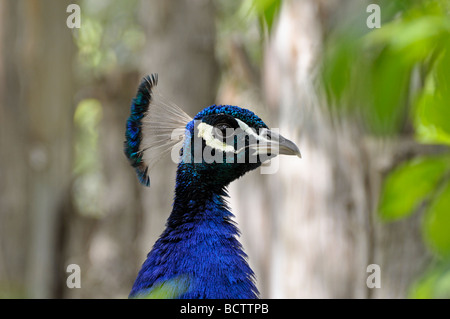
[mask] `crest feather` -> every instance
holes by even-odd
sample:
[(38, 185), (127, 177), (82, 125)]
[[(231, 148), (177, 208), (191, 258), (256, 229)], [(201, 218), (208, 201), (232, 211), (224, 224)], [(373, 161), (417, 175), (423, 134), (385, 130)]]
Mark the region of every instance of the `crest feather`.
[(149, 171), (155, 163), (171, 150), (177, 143), (182, 143), (185, 131), (186, 124), (193, 119), (173, 103), (163, 98), (156, 88), (158, 80), (158, 74), (152, 74), (149, 76), (144, 77), (138, 89), (136, 96), (132, 101), (130, 115), (127, 121), (124, 150), (125, 154), (136, 171), (139, 181), (146, 186), (150, 185)]

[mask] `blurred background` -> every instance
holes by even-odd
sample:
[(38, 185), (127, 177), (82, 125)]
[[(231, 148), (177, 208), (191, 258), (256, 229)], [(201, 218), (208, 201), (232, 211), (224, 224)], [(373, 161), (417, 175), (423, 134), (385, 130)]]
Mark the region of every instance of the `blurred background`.
[[(125, 125), (131, 100), (143, 75), (158, 72), (160, 92), (192, 115), (212, 104), (235, 104), (255, 111), (265, 122), (299, 145), (303, 159), (282, 157), (278, 173), (266, 176), (253, 171), (230, 186), (230, 204), (242, 233), (241, 240), (257, 279), (257, 285), (263, 298), (450, 298), (450, 5), (448, 0), (251, 0), (237, 1), (215, 0), (79, 0), (0, 0), (0, 298), (126, 298), (148, 251), (162, 231), (171, 208), (176, 166), (169, 160), (160, 161), (151, 173), (151, 188), (141, 186), (123, 154)], [(66, 287), (69, 264), (79, 264), (81, 271), (81, 288)], [(74, 1), (82, 11), (80, 28), (69, 28), (67, 7)], [(381, 288), (368, 288), (371, 264), (379, 265)]]

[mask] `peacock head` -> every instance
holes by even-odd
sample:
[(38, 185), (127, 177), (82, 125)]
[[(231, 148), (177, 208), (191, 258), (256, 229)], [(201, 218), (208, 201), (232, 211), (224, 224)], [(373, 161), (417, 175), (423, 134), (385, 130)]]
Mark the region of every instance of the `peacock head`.
[(172, 160), (180, 164), (180, 174), (188, 174), (187, 178), (195, 177), (203, 182), (225, 185), (280, 154), (300, 156), (300, 151), (295, 144), (282, 136), (275, 130), (270, 130), (264, 122), (251, 111), (236, 106), (226, 105), (213, 105), (203, 109), (193, 119), (177, 106), (166, 100), (157, 92), (156, 88), (158, 77), (154, 74), (144, 78), (132, 103), (130, 116), (127, 122), (125, 153), (131, 164), (136, 170), (139, 179), (144, 185), (149, 186), (150, 182), (148, 171), (165, 153), (170, 152)]
[(180, 150), (180, 163), (193, 166), (195, 173), (201, 176), (203, 180), (226, 184), (248, 172), (259, 167), (264, 162), (268, 161), (280, 154), (300, 156), (300, 151), (295, 144), (282, 136), (275, 130), (271, 130), (259, 117), (249, 110), (230, 105), (212, 105), (202, 110), (187, 124), (182, 148)]

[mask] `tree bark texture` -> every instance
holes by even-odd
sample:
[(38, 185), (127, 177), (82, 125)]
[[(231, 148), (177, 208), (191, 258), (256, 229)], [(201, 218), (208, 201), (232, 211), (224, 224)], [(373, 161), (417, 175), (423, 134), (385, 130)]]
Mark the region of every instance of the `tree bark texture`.
[(7, 281), (19, 289), (19, 293), (31, 297), (47, 298), (55, 296), (56, 276), (61, 270), (58, 263), (57, 236), (63, 203), (70, 186), (71, 172), (72, 138), (71, 134), (74, 90), (74, 79), (72, 69), (72, 60), (75, 50), (70, 29), (66, 28), (66, 9), (69, 1), (8, 1), (2, 3), (2, 12), (4, 19), (4, 26), (2, 44), (2, 67), (3, 71), (1, 108), (2, 146), (0, 151), (2, 160), (1, 170), (2, 206), (1, 210), (2, 240), (5, 244), (2, 249)]

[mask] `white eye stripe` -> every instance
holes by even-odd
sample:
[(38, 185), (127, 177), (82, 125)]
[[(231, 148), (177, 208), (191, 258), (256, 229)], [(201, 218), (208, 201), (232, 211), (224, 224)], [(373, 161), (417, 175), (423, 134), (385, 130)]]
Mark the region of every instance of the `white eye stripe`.
[(203, 122), (197, 126), (198, 130), (198, 137), (200, 137), (205, 141), (206, 145), (212, 148), (217, 149), (223, 152), (235, 152), (235, 150), (233, 146), (229, 145), (213, 136), (213, 131), (214, 127), (210, 125)]
[[(234, 147), (214, 137), (213, 130), (214, 132), (214, 126), (213, 126), (203, 122), (198, 124), (197, 128), (198, 130), (198, 137), (200, 137), (205, 141), (206, 145), (214, 149), (219, 150), (223, 152), (230, 152), (239, 153), (242, 149), (236, 151)], [(265, 145), (273, 143), (273, 140), (266, 138), (263, 134), (259, 135), (254, 130), (241, 120), (237, 119), (236, 120), (240, 128), (240, 129), (253, 138), (258, 144)]]
[(242, 130), (249, 135), (255, 138), (259, 141), (266, 143), (271, 143), (271, 140), (268, 139), (262, 136), (257, 134), (254, 129), (253, 129), (247, 125), (247, 124), (242, 121), (238, 119), (236, 119), (237, 122)]
[(247, 124), (240, 120), (239, 119), (235, 119), (238, 124), (242, 130), (246, 131), (246, 130), (250, 128)]

